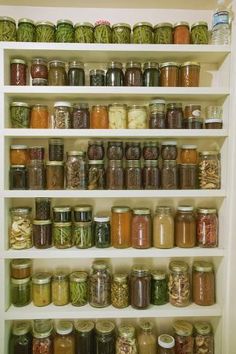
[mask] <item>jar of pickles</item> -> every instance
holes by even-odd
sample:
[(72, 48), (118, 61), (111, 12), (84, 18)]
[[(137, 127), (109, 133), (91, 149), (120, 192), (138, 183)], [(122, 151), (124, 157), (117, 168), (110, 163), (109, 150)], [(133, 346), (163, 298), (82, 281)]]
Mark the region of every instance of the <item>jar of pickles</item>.
[(94, 43), (112, 43), (112, 30), (110, 26), (110, 22), (105, 20), (100, 20), (95, 22), (94, 31)]
[(196, 230), (197, 236), (197, 245), (201, 247), (204, 247), (208, 248), (213, 247), (217, 247), (218, 243), (219, 223), (217, 212), (218, 211), (214, 208), (198, 208), (197, 211), (197, 232)]
[(12, 260), (10, 265), (11, 271), (11, 277), (15, 279), (21, 279), (28, 278), (32, 275), (31, 274), (32, 263), (30, 259), (16, 259)]
[(190, 248), (195, 246), (196, 244), (196, 221), (195, 217), (194, 208), (191, 206), (186, 205), (188, 206), (178, 206), (177, 208), (177, 212), (175, 218), (175, 243), (177, 247), (186, 248)]
[(12, 165), (14, 166), (10, 166), (9, 177), (9, 189), (12, 190), (25, 190), (28, 188), (27, 177), (27, 171), (26, 166), (22, 165)]
[(26, 18), (22, 18), (18, 20), (17, 37), (17, 41), (20, 42), (35, 42), (36, 30), (34, 21), (30, 19)]
[(88, 165), (89, 163), (88, 178), (88, 188), (89, 190), (93, 190), (98, 189), (96, 190), (101, 190), (105, 189), (106, 183), (105, 178), (105, 174), (104, 161), (102, 160), (89, 160)]
[(160, 171), (158, 167), (158, 162), (155, 160), (146, 160), (144, 161), (143, 174), (143, 188), (145, 189), (152, 190), (159, 189), (160, 187)]
[(65, 62), (58, 60), (53, 60), (49, 62), (48, 83), (49, 86), (65, 86), (67, 83), (67, 77), (65, 67)]
[(94, 354), (95, 346), (95, 334), (94, 327), (95, 327), (93, 322), (89, 320), (79, 320), (74, 323), (75, 331), (76, 348), (78, 349), (77, 352), (79, 354)]
[(193, 325), (187, 321), (183, 321), (179, 320), (180, 321), (175, 321), (173, 325), (173, 328), (175, 335), (174, 334), (175, 340), (175, 345), (176, 353), (179, 354), (183, 353), (183, 351), (186, 353), (193, 353), (194, 351), (194, 346), (193, 329)]
[(105, 86), (105, 72), (104, 70), (94, 69), (92, 71), (91, 69), (89, 73), (90, 81), (90, 86)]
[(69, 303), (69, 282), (68, 275), (64, 273), (60, 272), (59, 273), (55, 273), (52, 277), (52, 303), (57, 306), (61, 306), (65, 305)]
[(189, 305), (190, 301), (191, 291), (190, 284), (189, 267), (187, 263), (183, 261), (171, 261), (169, 265), (169, 270), (170, 270), (168, 286), (169, 294), (169, 302), (173, 305), (179, 307), (184, 307)]
[(123, 206), (115, 206), (110, 210), (112, 211), (111, 226), (112, 246), (116, 248), (127, 248), (131, 246), (131, 210), (129, 207)]
[(73, 224), (73, 236), (74, 244), (77, 248), (82, 249), (89, 248), (93, 246), (94, 244), (94, 238), (92, 226), (92, 221), (84, 221), (76, 222), (76, 220)]
[(160, 86), (165, 87), (174, 87), (179, 86), (179, 64), (175, 62), (167, 62), (160, 64)]
[(91, 306), (101, 308), (109, 306), (111, 303), (111, 276), (108, 264), (102, 261), (95, 261), (92, 266), (92, 270), (89, 279), (89, 302)]
[(53, 23), (48, 21), (42, 21), (36, 23), (36, 42), (55, 42), (55, 27)]
[(91, 115), (91, 122), (90, 120), (91, 128), (94, 129), (108, 129), (109, 125), (109, 121), (108, 114), (107, 106), (101, 105), (94, 105), (96, 106), (92, 106)]
[(154, 43), (157, 44), (172, 44), (173, 42), (173, 36), (172, 34), (173, 30), (173, 26), (171, 23), (167, 23), (167, 22), (165, 23), (160, 23), (154, 26)]
[(77, 272), (72, 272), (70, 275), (70, 300), (72, 305), (75, 306), (83, 306), (87, 304), (88, 300), (88, 275), (86, 272), (82, 271), (75, 271)]
[(125, 44), (129, 44), (131, 41), (131, 27), (129, 24), (125, 23), (117, 23), (112, 26), (112, 43)]
[(124, 273), (117, 273), (113, 275), (113, 276), (111, 288), (111, 304), (116, 308), (120, 309), (125, 308), (129, 306), (129, 292), (128, 275)]
[(93, 31), (94, 31), (94, 25), (88, 22), (79, 22), (74, 25), (74, 35), (75, 43), (93, 43), (94, 41), (94, 35)]
[(155, 215), (153, 219), (153, 246), (157, 248), (173, 248), (174, 246), (174, 220), (173, 215), (172, 208), (168, 206), (158, 206), (156, 209)]
[(48, 106), (40, 104), (36, 104), (31, 107), (30, 120), (30, 128), (41, 129), (45, 129), (49, 128), (49, 115)]
[(165, 111), (166, 101), (163, 99), (156, 99), (152, 101), (151, 100), (151, 104), (149, 104), (149, 128), (152, 129), (165, 129), (166, 127), (166, 116)]
[(147, 118), (148, 120), (147, 114), (147, 110), (145, 106), (133, 105), (129, 106), (128, 107), (128, 129), (146, 129), (147, 127)]
[(194, 349), (196, 354), (200, 354), (204, 351), (208, 352), (210, 354), (210, 353), (214, 353), (214, 336), (210, 323), (203, 321), (199, 321), (194, 323)]
[(13, 249), (27, 249), (32, 247), (32, 229), (31, 214), (32, 208), (26, 207), (14, 207), (10, 209), (11, 219), (11, 223), (9, 229), (9, 247)]
[(183, 126), (183, 116), (182, 103), (170, 103), (166, 105), (168, 106), (167, 107), (166, 120), (168, 130), (169, 129), (181, 129)]
[(103, 141), (97, 140), (93, 141), (88, 141), (87, 155), (89, 160), (103, 160), (105, 156), (104, 144)]
[(125, 353), (136, 354), (138, 350), (135, 335), (135, 327), (134, 327), (130, 325), (120, 325), (118, 329), (118, 336), (116, 340), (116, 354), (121, 354)]
[(9, 352), (10, 354), (19, 353), (31, 353), (32, 349), (32, 340), (31, 327), (29, 321), (14, 321), (9, 340)]
[(10, 105), (10, 115), (11, 127), (14, 128), (29, 128), (30, 124), (30, 105), (24, 102), (12, 102)]
[(151, 278), (149, 268), (143, 265), (137, 265), (132, 267), (131, 275), (130, 280), (130, 288), (131, 306), (136, 309), (147, 309), (150, 303), (151, 287)]
[(125, 104), (115, 103), (111, 103), (113, 104), (109, 105), (108, 113), (109, 121), (109, 129), (126, 129), (127, 127), (127, 107)]
[(199, 85), (200, 68), (200, 64), (197, 62), (189, 62), (191, 61), (183, 63), (180, 67), (180, 86), (185, 87), (198, 87)]
[(57, 139), (57, 138), (55, 139), (49, 139), (49, 161), (63, 161), (64, 157), (64, 147), (63, 140), (61, 139)]
[(191, 29), (191, 43), (194, 44), (208, 44), (209, 40), (208, 29), (208, 23), (204, 21), (200, 21), (192, 24)]
[(31, 284), (30, 277), (27, 278), (21, 279), (19, 279), (11, 278), (11, 302), (14, 306), (18, 307), (22, 307), (28, 305), (31, 301)]
[(176, 44), (190, 44), (190, 30), (188, 22), (181, 21), (174, 24), (173, 35), (173, 43)]
[(151, 247), (152, 235), (151, 210), (147, 208), (133, 208), (133, 213), (131, 225), (131, 239), (132, 247), (135, 248), (144, 249), (149, 248)]
[(178, 187), (178, 179), (177, 168), (177, 164), (175, 160), (164, 160), (163, 163), (161, 173), (161, 179), (162, 189), (170, 190), (177, 189)]
[(70, 222), (54, 222), (53, 225), (53, 243), (56, 248), (60, 249), (64, 249), (69, 248), (73, 246), (72, 231), (72, 223)]
[(194, 262), (193, 267), (193, 276), (192, 280), (193, 284), (193, 302), (198, 305), (203, 306), (210, 306), (214, 304), (215, 302), (215, 277), (214, 273), (213, 264), (205, 261), (197, 261), (199, 262)]
[(46, 189), (51, 190), (57, 190), (64, 189), (64, 163), (60, 161), (47, 161), (46, 164)]
[(84, 86), (85, 84), (85, 76), (84, 67), (83, 63), (75, 61), (73, 61), (69, 63), (68, 78), (68, 85), (71, 86)]
[(124, 175), (123, 164), (122, 160), (109, 160), (108, 162), (108, 166), (106, 172), (106, 188), (110, 190), (119, 190), (124, 189)]
[(142, 189), (142, 172), (141, 165), (139, 160), (127, 160), (126, 163), (127, 165), (125, 171), (125, 183), (126, 189), (131, 190), (138, 190)]
[(168, 303), (169, 299), (168, 290), (168, 282), (166, 274), (162, 271), (154, 270), (151, 273), (151, 304), (156, 305), (162, 305)]
[(72, 118), (71, 116), (72, 124), (72, 128), (75, 129), (89, 129), (90, 127), (90, 115), (89, 108), (87, 103), (79, 103), (81, 104), (77, 104), (73, 105), (72, 112)]
[(87, 188), (87, 165), (85, 159), (85, 153), (82, 151), (70, 151), (68, 152), (67, 153), (67, 160), (65, 164), (65, 187), (66, 189), (77, 190), (83, 190)]
[(62, 320), (57, 323), (55, 327), (55, 331), (53, 343), (54, 349), (54, 353), (58, 353), (73, 354), (75, 353), (75, 340), (73, 330), (73, 325), (71, 322), (63, 320), (62, 322)]
[(16, 41), (17, 36), (16, 27), (16, 22), (12, 17), (2, 16), (0, 18), (0, 41)]
[(54, 104), (53, 117), (53, 128), (58, 129), (67, 129), (71, 128), (71, 103), (69, 102), (63, 102), (59, 101), (61, 102), (57, 102)]
[(153, 27), (151, 23), (147, 22), (139, 22), (133, 25), (133, 43), (138, 44), (152, 44), (153, 42)]
[(32, 299), (34, 306), (38, 306), (40, 307), (49, 305), (51, 302), (51, 274), (46, 272), (42, 272), (40, 273), (35, 273), (32, 277)]
[(123, 86), (124, 84), (124, 75), (122, 69), (122, 64), (123, 63), (111, 61), (113, 62), (109, 63), (107, 72), (106, 73), (106, 86)]
[(155, 87), (159, 86), (159, 67), (158, 63), (154, 62), (145, 62), (143, 66), (143, 86), (148, 87)]
[(93, 231), (94, 235), (95, 246), (98, 248), (106, 248), (111, 246), (111, 240), (110, 221), (110, 217), (108, 216), (95, 216), (94, 219)]
[(52, 224), (51, 220), (34, 220), (33, 223), (33, 245), (37, 248), (41, 249), (45, 249), (51, 247), (52, 245)]
[(220, 153), (217, 151), (203, 151), (199, 153), (199, 181), (200, 189), (220, 189), (221, 187), (221, 166)]
[(114, 354), (115, 352), (115, 341), (116, 337), (115, 330), (115, 326), (113, 322), (109, 321), (103, 321), (97, 321), (95, 327), (96, 331), (95, 342), (95, 350), (96, 354)]
[(26, 61), (22, 59), (19, 59), (15, 58), (17, 59), (12, 59), (10, 62), (10, 85), (23, 86), (25, 86), (27, 83), (27, 68)]
[(143, 86), (143, 79), (142, 74), (141, 65), (139, 62), (135, 62), (131, 61), (126, 64), (126, 67), (124, 79), (124, 85), (127, 86)]

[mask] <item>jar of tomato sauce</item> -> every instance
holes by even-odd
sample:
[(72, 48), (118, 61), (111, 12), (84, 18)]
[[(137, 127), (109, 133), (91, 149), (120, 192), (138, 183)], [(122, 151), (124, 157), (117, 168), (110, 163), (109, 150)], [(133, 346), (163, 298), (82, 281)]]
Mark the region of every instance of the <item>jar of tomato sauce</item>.
[(190, 44), (190, 28), (188, 22), (187, 22), (181, 21), (183, 22), (178, 22), (174, 24), (173, 37), (173, 43), (176, 44)]
[(96, 129), (108, 129), (109, 125), (108, 112), (107, 106), (103, 105), (96, 105), (92, 106), (91, 116), (91, 120), (90, 124), (91, 128)]

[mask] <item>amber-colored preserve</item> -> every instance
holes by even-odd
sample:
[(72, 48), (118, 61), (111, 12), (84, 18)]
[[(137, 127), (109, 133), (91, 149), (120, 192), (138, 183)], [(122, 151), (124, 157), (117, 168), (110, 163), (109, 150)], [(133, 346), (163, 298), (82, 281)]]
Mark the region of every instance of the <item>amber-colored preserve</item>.
[(129, 207), (123, 206), (117, 206), (112, 208), (112, 220), (111, 225), (112, 243), (113, 247), (118, 248), (127, 248), (131, 246), (131, 210)]

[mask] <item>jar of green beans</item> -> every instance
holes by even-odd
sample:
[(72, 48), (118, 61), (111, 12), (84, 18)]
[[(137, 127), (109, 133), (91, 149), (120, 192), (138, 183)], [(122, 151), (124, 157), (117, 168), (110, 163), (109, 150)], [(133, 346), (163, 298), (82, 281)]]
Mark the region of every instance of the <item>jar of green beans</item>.
[(30, 126), (30, 105), (24, 102), (12, 102), (10, 105), (10, 115), (11, 127), (14, 128), (29, 128)]
[(36, 30), (34, 21), (33, 21), (30, 19), (25, 18), (21, 18), (18, 22), (17, 37), (17, 41), (20, 42), (35, 42), (36, 36)]
[(80, 249), (84, 249), (92, 247), (94, 244), (94, 239), (92, 229), (92, 222), (90, 221), (88, 222), (74, 222), (73, 227), (73, 238), (75, 246)]
[(72, 21), (64, 19), (62, 19), (57, 21), (56, 36), (56, 42), (63, 43), (73, 43), (74, 41), (74, 29)]
[(111, 246), (111, 240), (110, 221), (110, 217), (108, 216), (95, 216), (94, 219), (94, 228), (93, 226), (94, 232), (95, 246), (98, 248), (106, 248)]
[(133, 27), (133, 43), (140, 44), (152, 44), (153, 42), (153, 27), (151, 23), (147, 22), (137, 22)]
[(151, 274), (151, 304), (156, 305), (162, 305), (167, 303), (169, 299), (168, 290), (168, 282), (166, 274), (162, 271), (152, 271)]
[(53, 225), (53, 242), (55, 247), (61, 249), (69, 248), (73, 246), (72, 231), (72, 223), (70, 222), (54, 222)]
[(57, 272), (59, 273), (55, 273), (52, 277), (52, 303), (57, 306), (61, 306), (65, 305), (69, 303), (69, 280), (68, 275), (62, 272)]
[(191, 28), (191, 43), (194, 44), (208, 44), (209, 37), (208, 32), (208, 26), (207, 22), (203, 21), (199, 21), (199, 22), (194, 23)]
[(88, 22), (78, 22), (80, 23), (76, 23), (74, 27), (74, 38), (76, 43), (93, 43), (94, 41), (94, 25)]
[(111, 303), (111, 275), (110, 270), (108, 264), (103, 261), (95, 261), (92, 266), (92, 270), (89, 279), (89, 301), (90, 305), (94, 307), (101, 308), (109, 306)]
[(70, 300), (72, 305), (75, 306), (84, 306), (88, 301), (88, 275), (86, 272), (82, 271), (71, 272), (69, 279), (70, 277)]
[(112, 43), (127, 44), (131, 42), (131, 27), (129, 24), (125, 23), (117, 23), (112, 26)]
[(170, 23), (160, 23), (154, 26), (154, 43), (157, 44), (172, 44), (173, 42), (173, 35), (172, 37), (173, 25)]
[(3, 17), (0, 17), (0, 41), (16, 41), (17, 36), (16, 27), (16, 23), (14, 19), (10, 17), (5, 16), (1, 16)]
[(110, 22), (108, 21), (102, 20), (95, 22), (94, 33), (94, 42), (97, 43), (112, 43), (112, 30), (110, 26)]
[(36, 25), (36, 42), (55, 42), (55, 28), (54, 24), (48, 21), (45, 21), (41, 22), (37, 22)]

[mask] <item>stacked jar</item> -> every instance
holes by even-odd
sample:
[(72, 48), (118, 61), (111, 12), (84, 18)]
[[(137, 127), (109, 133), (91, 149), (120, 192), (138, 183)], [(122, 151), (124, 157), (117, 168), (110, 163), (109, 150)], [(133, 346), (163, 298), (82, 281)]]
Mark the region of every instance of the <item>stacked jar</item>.
[(137, 190), (142, 189), (142, 178), (141, 157), (141, 143), (139, 142), (127, 142), (125, 145), (125, 156), (126, 160), (125, 177), (125, 188), (129, 190)]
[(56, 206), (54, 207), (53, 208), (53, 243), (56, 248), (60, 249), (64, 249), (69, 248), (73, 246), (72, 227), (72, 210), (70, 206)]
[(159, 146), (157, 142), (152, 141), (148, 141), (143, 144), (143, 156), (144, 160), (143, 175), (143, 189), (148, 189), (148, 190), (152, 189), (155, 190), (159, 189), (161, 184), (160, 181), (160, 171), (158, 166), (159, 150)]
[(9, 189), (12, 190), (24, 190), (28, 189), (28, 185), (27, 166), (29, 159), (29, 154), (28, 147), (25, 145), (11, 145), (10, 148), (10, 160), (9, 181)]
[(222, 117), (223, 113), (223, 111), (222, 106), (210, 105), (206, 107), (206, 112), (205, 127), (207, 129), (221, 129), (223, 125)]
[(74, 214), (73, 221), (74, 219), (73, 228), (73, 238), (74, 244), (77, 248), (82, 249), (88, 248), (94, 246), (93, 224), (92, 221), (92, 206), (90, 205), (79, 205), (74, 207)]
[(177, 145), (176, 141), (164, 141), (166, 142), (162, 142), (161, 147), (162, 165), (161, 174), (161, 181), (162, 189), (177, 189), (178, 187), (178, 179), (177, 160), (176, 162), (178, 150), (177, 149)]
[(49, 159), (46, 163), (46, 188), (49, 190), (55, 190), (64, 189), (64, 161), (63, 163), (64, 157), (64, 144), (62, 139), (50, 139), (49, 142)]
[(88, 162), (88, 189), (91, 190), (101, 190), (105, 189), (106, 183), (106, 176), (104, 164), (105, 151), (104, 144), (102, 141), (89, 141), (88, 144), (87, 152)]
[(166, 119), (166, 111), (165, 113), (166, 106), (166, 102), (165, 100), (161, 98), (157, 98), (157, 99), (152, 100), (150, 104), (149, 105), (149, 129), (163, 129), (167, 128)]
[(46, 183), (46, 177), (45, 164), (44, 160), (45, 150), (43, 146), (34, 146), (29, 148), (28, 147), (29, 161), (27, 167), (28, 185), (28, 189), (33, 190), (41, 190), (45, 189)]
[(35, 86), (47, 86), (48, 84), (48, 73), (47, 60), (43, 58), (33, 58), (31, 62), (31, 68), (30, 73), (31, 71), (32, 85)]
[(201, 105), (195, 104), (189, 104), (185, 106), (184, 112), (184, 116), (183, 127), (186, 129), (201, 129), (203, 128), (203, 124), (201, 116), (202, 112), (202, 110)]
[(30, 280), (31, 274), (32, 264), (30, 259), (13, 259), (10, 264), (11, 276), (10, 280), (11, 284), (11, 302), (14, 306), (19, 307), (25, 306), (31, 302), (31, 278)]
[(123, 159), (123, 154), (124, 156), (123, 147), (123, 142), (121, 141), (109, 141), (107, 145), (107, 159), (108, 159), (107, 163), (108, 163), (106, 171), (106, 188), (110, 190), (120, 190), (124, 189), (124, 180)]
[(192, 145), (188, 144), (190, 145), (182, 145), (181, 147), (180, 156), (179, 177), (179, 188), (182, 189), (197, 189), (197, 175), (198, 171), (197, 168), (198, 158), (197, 147), (196, 145)]
[(52, 246), (52, 231), (51, 210), (51, 206), (50, 199), (46, 198), (36, 198), (35, 201), (35, 218), (33, 221), (33, 243), (34, 247), (41, 249), (43, 249), (48, 248)]

